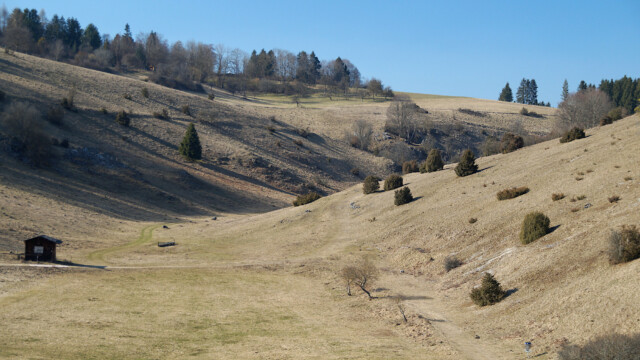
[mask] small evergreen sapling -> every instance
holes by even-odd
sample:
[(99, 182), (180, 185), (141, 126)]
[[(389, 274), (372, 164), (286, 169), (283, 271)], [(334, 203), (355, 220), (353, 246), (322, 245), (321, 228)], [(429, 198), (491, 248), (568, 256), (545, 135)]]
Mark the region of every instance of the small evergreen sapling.
[(200, 141), (196, 130), (193, 123), (190, 123), (188, 126), (183, 139), (179, 148), (179, 152), (186, 160), (193, 161), (201, 159), (201, 153), (202, 151)]

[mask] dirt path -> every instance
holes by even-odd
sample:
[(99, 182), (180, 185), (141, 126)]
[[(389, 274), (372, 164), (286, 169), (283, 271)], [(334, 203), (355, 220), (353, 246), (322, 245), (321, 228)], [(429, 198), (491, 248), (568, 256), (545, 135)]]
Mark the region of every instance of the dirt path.
[(431, 295), (435, 292), (427, 287), (429, 286), (412, 276), (391, 274), (384, 277), (381, 281), (387, 284), (396, 292), (405, 296), (407, 300), (404, 300), (408, 312), (417, 313), (428, 319), (441, 336), (449, 342), (452, 347), (460, 353), (461, 359), (474, 360), (484, 360), (513, 359), (515, 355), (513, 352), (507, 354), (507, 350), (500, 349), (489, 343), (481, 337), (476, 339), (476, 334), (468, 333), (452, 320), (448, 315), (444, 305), (440, 299), (427, 296), (425, 294)]

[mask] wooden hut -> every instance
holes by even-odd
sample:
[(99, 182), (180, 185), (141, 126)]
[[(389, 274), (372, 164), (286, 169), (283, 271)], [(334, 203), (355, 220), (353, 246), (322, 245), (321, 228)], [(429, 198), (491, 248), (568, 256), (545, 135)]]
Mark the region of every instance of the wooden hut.
[(24, 240), (25, 244), (25, 260), (50, 261), (56, 261), (56, 245), (62, 243), (62, 241), (45, 235), (41, 235), (30, 239)]

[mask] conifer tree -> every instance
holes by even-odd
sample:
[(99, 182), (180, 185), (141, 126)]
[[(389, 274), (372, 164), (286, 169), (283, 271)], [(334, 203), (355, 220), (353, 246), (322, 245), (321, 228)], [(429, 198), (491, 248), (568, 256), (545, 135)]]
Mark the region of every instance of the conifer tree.
[(436, 149), (431, 149), (424, 164), (423, 163), (419, 171), (423, 173), (426, 172), (433, 172), (438, 171), (443, 169), (444, 163), (442, 159), (440, 151)]
[(499, 100), (500, 101), (512, 102), (513, 100), (513, 96), (512, 91), (510, 87), (508, 82), (507, 82), (500, 95)]
[(525, 104), (526, 99), (526, 95), (527, 81), (524, 77), (521, 81), (520, 85), (518, 88), (516, 95), (516, 102), (518, 103)]
[(569, 94), (568, 82), (567, 79), (565, 79), (563, 85), (562, 90), (562, 94), (561, 98), (563, 102), (564, 101), (568, 98)]
[(528, 104), (533, 105), (538, 105), (537, 92), (538, 87), (536, 82), (535, 79), (531, 79), (528, 83)]
[(467, 176), (475, 173), (478, 171), (478, 167), (475, 163), (475, 158), (473, 153), (470, 149), (466, 149), (463, 153), (460, 161), (455, 169), (456, 174), (461, 177)]
[(583, 80), (581, 80), (578, 87), (578, 92), (582, 91), (587, 90), (588, 87), (585, 81)]
[(201, 146), (199, 138), (193, 123), (190, 123), (188, 126), (183, 139), (180, 145), (179, 149), (179, 153), (187, 160), (192, 161), (201, 159)]

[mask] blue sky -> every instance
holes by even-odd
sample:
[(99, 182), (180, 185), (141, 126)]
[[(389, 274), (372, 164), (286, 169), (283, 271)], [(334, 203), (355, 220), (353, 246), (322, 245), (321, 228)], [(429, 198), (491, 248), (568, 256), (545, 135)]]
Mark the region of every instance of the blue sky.
[(314, 51), (321, 59), (348, 58), (359, 68), (364, 77), (378, 77), (395, 90), (402, 91), (496, 99), (505, 83), (509, 82), (514, 92), (523, 77), (536, 79), (539, 89), (539, 100), (550, 101), (554, 107), (560, 98), (562, 84), (565, 78), (569, 81), (570, 91), (574, 91), (580, 80), (598, 84), (602, 78), (640, 77), (640, 0), (580, 1), (376, 1), (277, 1), (220, 1), (116, 0), (102, 1), (58, 0), (8, 1), (3, 2), (10, 11), (14, 7), (44, 9), (50, 18), (53, 14), (76, 17), (83, 27), (92, 22), (104, 33), (114, 35), (122, 32), (125, 23), (129, 23), (134, 34), (153, 30), (163, 35), (169, 42), (194, 40), (240, 48), (244, 50), (282, 48), (296, 53), (301, 50)]

